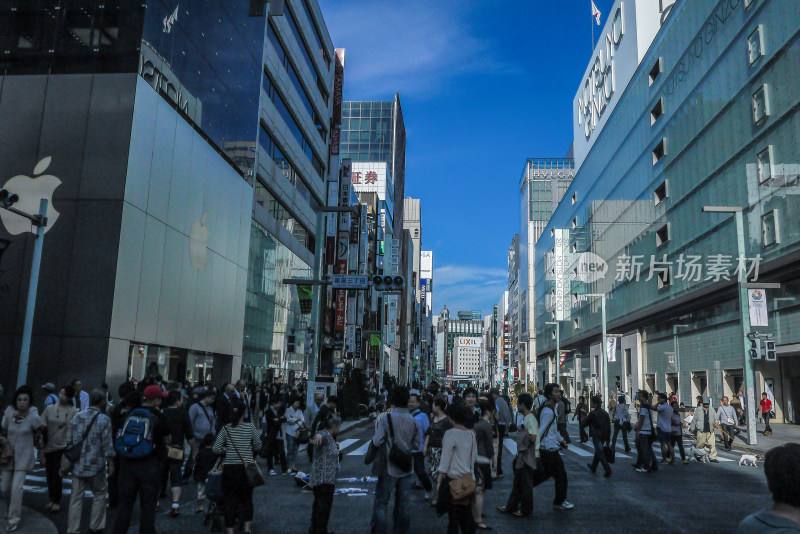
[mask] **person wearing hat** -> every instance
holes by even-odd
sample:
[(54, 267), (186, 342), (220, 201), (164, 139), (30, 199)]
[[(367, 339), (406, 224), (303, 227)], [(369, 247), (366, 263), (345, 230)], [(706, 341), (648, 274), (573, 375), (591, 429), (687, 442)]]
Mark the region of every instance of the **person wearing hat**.
[(47, 393), (44, 404), (44, 409), (53, 404), (58, 404), (60, 398), (56, 394), (56, 386), (52, 383), (45, 383), (40, 388)]
[(709, 397), (703, 397), (701, 406), (695, 409), (694, 416), (689, 429), (691, 433), (696, 434), (697, 448), (710, 447), (709, 458), (711, 462), (718, 463), (716, 445), (716, 441), (714, 432), (718, 424), (717, 415), (715, 411), (709, 409), (710, 401)]
[(159, 385), (149, 385), (143, 390), (141, 407), (149, 410), (154, 423), (152, 432), (153, 448), (150, 454), (142, 458), (134, 459), (123, 456), (120, 462), (120, 472), (118, 478), (118, 510), (113, 532), (117, 534), (124, 534), (128, 532), (134, 505), (138, 495), (140, 502), (139, 533), (144, 534), (155, 534), (155, 514), (161, 487), (161, 467), (167, 458), (167, 444), (171, 441), (170, 428), (167, 420), (159, 410), (163, 400), (168, 396)]

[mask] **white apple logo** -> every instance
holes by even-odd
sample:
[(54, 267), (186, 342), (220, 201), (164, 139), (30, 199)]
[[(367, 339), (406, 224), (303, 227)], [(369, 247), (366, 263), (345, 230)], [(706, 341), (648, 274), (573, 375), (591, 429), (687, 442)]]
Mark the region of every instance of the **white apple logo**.
[(194, 268), (201, 271), (205, 269), (207, 262), (207, 243), (210, 236), (210, 230), (205, 225), (207, 213), (203, 213), (200, 221), (193, 222), (190, 231), (190, 245), (189, 243), (190, 262)]
[[(3, 188), (19, 196), (19, 200), (13, 207), (30, 214), (39, 214), (40, 202), (43, 198), (48, 200), (47, 216), (48, 220), (45, 232), (53, 227), (59, 216), (52, 203), (52, 197), (55, 190), (62, 182), (57, 177), (50, 175), (31, 177), (23, 175), (17, 175), (7, 181)], [(14, 236), (26, 232), (36, 233), (36, 231), (29, 220), (21, 216), (5, 210), (0, 210), (0, 217), (7, 231)], [(34, 176), (39, 175), (47, 169), (51, 161), (51, 156), (42, 159), (35, 167), (33, 172)]]

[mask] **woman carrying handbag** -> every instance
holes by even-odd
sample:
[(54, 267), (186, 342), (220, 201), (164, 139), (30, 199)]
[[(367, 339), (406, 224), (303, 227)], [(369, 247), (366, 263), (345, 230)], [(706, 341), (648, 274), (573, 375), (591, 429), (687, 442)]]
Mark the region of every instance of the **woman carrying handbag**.
[(253, 515), (253, 502), (252, 498), (253, 488), (264, 483), (254, 459), (253, 451), (262, 449), (258, 431), (253, 424), (244, 422), (247, 411), (244, 401), (233, 396), (229, 406), (227, 420), (231, 422), (223, 427), (217, 436), (213, 449), (216, 454), (225, 454), (222, 476), (222, 487), (224, 494), (224, 509), (227, 534), (233, 534), (238, 511), (239, 517), (244, 523), (244, 534), (250, 534)]
[(453, 428), (445, 432), (442, 447), (442, 453), (439, 468), (439, 492), (437, 510), (439, 514), (448, 513), (448, 534), (475, 534), (477, 526), (473, 518), (471, 507), (476, 490), (476, 476), (475, 467), (478, 456), (475, 434), (471, 430), (474, 425), (474, 414), (472, 409), (464, 405), (450, 407), (448, 413), (454, 424)]

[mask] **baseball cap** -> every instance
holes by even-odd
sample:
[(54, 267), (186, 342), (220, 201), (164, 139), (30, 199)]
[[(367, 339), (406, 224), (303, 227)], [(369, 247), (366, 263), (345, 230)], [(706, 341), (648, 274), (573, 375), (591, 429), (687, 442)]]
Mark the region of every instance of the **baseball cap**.
[(160, 386), (156, 385), (150, 385), (145, 388), (143, 394), (143, 398), (146, 400), (150, 400), (158, 398), (167, 398), (167, 393), (163, 392)]
[(51, 393), (55, 392), (55, 390), (56, 386), (52, 383), (49, 383), (49, 382), (42, 385), (41, 388), (43, 390)]
[(703, 397), (702, 401), (704, 405), (705, 404), (710, 404), (710, 398), (708, 397)]
[(420, 390), (418, 389), (412, 389), (409, 391), (409, 395), (413, 395), (420, 396)]

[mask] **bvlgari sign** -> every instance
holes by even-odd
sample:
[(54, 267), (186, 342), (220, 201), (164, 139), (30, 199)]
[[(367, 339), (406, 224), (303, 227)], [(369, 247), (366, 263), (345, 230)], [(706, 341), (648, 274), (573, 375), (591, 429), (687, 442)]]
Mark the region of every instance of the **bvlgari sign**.
[(584, 74), (581, 85), (573, 100), (575, 169), (579, 168), (604, 126), (663, 23), (670, 13), (676, 0), (617, 0), (611, 10), (589, 65)]

